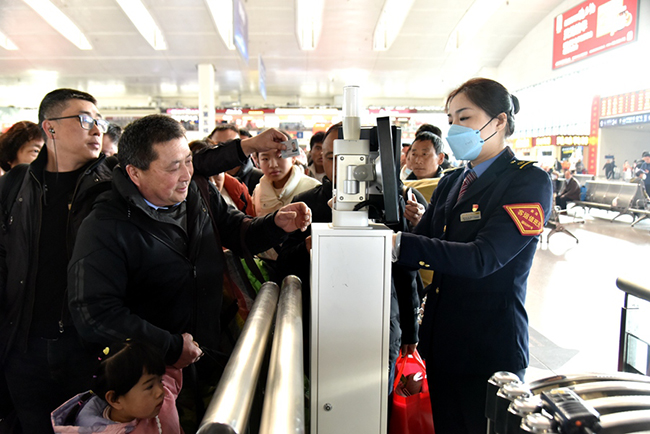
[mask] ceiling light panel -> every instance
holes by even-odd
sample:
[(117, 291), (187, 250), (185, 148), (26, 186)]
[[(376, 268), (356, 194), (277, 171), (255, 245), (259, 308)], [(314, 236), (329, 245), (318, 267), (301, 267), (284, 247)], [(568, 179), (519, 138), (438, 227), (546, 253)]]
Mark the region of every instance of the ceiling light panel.
[(140, 33), (151, 46), (156, 50), (167, 50), (167, 45), (163, 34), (150, 13), (141, 1), (142, 0), (116, 0), (116, 1)]
[(18, 50), (18, 48), (5, 34), (0, 31), (0, 47), (1, 47), (7, 50)]
[(295, 0), (296, 16), (296, 31), (299, 45), (302, 50), (313, 50), (317, 47), (322, 29), (322, 25), (324, 9), (324, 0)]
[(400, 32), (407, 15), (409, 14), (414, 0), (386, 0), (383, 7), (378, 21), (375, 28), (373, 43), (373, 49), (376, 51), (385, 51), (390, 48)]
[(228, 50), (235, 50), (234, 39), (234, 23), (233, 0), (206, 0), (209, 9), (213, 20), (222, 39)]
[(467, 10), (450, 35), (448, 39), (445, 51), (449, 52), (457, 50), (465, 42), (471, 40), (492, 16), (505, 2), (505, 0), (475, 0), (468, 10)]
[(92, 46), (86, 37), (81, 31), (64, 13), (48, 0), (23, 0), (57, 31), (81, 50), (91, 50)]

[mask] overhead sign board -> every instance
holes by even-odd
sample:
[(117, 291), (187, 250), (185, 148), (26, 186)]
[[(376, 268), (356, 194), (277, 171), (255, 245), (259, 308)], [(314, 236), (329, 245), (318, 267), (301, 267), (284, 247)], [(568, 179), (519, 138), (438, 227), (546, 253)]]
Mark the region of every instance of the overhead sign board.
[(266, 86), (266, 70), (261, 54), (260, 56), (259, 54), (258, 59), (259, 84), (260, 93), (264, 100), (266, 101), (267, 97)]
[(650, 123), (650, 114), (644, 113), (646, 114), (631, 115), (612, 118), (600, 119), (599, 124), (600, 128), (608, 128), (629, 125), (641, 124)]
[(634, 41), (636, 37), (638, 0), (592, 0), (586, 1), (562, 14), (558, 15), (555, 19), (553, 37), (553, 69), (565, 66), (593, 55)]
[(234, 44), (244, 61), (248, 62), (249, 57), (248, 48), (248, 21), (246, 12), (244, 7), (243, 0), (234, 0), (233, 4), (234, 24)]
[(600, 98), (600, 118), (616, 116), (642, 112), (650, 112), (650, 89), (643, 90), (617, 95)]

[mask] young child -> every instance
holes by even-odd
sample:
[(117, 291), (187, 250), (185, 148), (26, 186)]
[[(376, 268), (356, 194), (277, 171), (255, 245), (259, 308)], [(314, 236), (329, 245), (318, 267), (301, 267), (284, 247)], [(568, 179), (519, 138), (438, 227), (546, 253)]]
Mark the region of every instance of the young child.
[(52, 422), (55, 433), (91, 433), (140, 434), (177, 434), (181, 432), (175, 401), (182, 386), (182, 375), (180, 369), (165, 366), (162, 355), (149, 345), (130, 341), (118, 346), (117, 350), (110, 349), (107, 356), (101, 363), (94, 381), (93, 391), (80, 394), (66, 402), (52, 413)]
[(288, 205), (296, 195), (320, 185), (319, 181), (306, 175), (302, 169), (294, 164), (296, 157), (286, 158), (282, 158), (280, 151), (273, 150), (258, 154), (261, 169), (265, 175), (260, 180), (253, 193), (253, 199), (255, 211), (258, 217), (267, 215), (279, 209), (283, 206)]

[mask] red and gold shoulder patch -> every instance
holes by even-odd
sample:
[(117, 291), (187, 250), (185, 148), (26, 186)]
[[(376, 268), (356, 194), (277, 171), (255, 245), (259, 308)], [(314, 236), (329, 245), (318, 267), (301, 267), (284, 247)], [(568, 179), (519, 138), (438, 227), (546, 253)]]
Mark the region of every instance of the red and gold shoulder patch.
[(541, 234), (543, 232), (544, 220), (544, 211), (539, 203), (526, 203), (520, 204), (504, 205), (503, 207), (508, 213), (514, 222), (521, 234), (525, 236), (533, 236)]

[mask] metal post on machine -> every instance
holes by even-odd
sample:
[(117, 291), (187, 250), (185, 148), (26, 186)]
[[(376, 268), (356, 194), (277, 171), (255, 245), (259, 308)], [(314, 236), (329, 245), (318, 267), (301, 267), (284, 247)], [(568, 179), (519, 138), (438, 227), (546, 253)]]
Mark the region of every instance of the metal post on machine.
[(361, 103), (360, 88), (356, 86), (346, 86), (344, 90), (343, 109), (343, 140), (334, 140), (335, 182), (334, 186), (333, 227), (368, 227), (368, 212), (367, 208), (356, 210), (356, 205), (366, 200), (367, 196), (367, 187), (366, 183), (369, 179), (368, 174), (370, 146), (368, 140), (360, 140), (361, 123), (360, 119)]
[(368, 186), (376, 176), (369, 159), (370, 149), (369, 140), (360, 140), (361, 118), (361, 99), (359, 86), (344, 87), (343, 124), (343, 140), (334, 140), (335, 181), (333, 191), (333, 223), (312, 223), (312, 235), (310, 351), (311, 357), (311, 434), (331, 434), (369, 432), (383, 434), (387, 428), (388, 366), (388, 348), (390, 303), (392, 231), (385, 226), (369, 222), (368, 209), (364, 205), (368, 197)]

